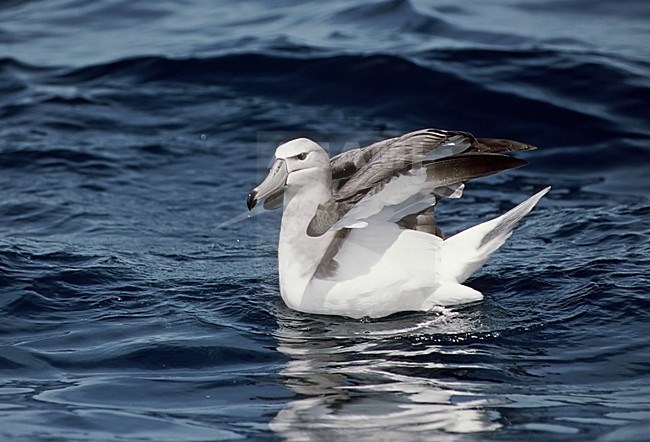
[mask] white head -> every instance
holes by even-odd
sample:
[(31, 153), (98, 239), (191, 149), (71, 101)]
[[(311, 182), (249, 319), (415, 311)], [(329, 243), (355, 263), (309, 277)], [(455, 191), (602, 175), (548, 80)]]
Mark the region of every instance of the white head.
[(327, 180), (331, 179), (330, 159), (326, 151), (313, 141), (306, 138), (297, 138), (281, 145), (275, 151), (275, 161), (264, 181), (251, 192), (248, 197), (248, 209), (252, 209), (259, 201), (271, 196), (283, 192), (284, 187), (301, 186), (319, 179), (320, 176), (325, 176)]

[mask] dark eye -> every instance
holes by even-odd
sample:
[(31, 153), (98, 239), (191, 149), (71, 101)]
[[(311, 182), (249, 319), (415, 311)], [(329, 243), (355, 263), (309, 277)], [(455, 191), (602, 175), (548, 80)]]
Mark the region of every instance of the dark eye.
[(307, 156), (307, 153), (303, 153), (305, 152), (298, 154), (296, 157), (300, 160), (305, 160)]

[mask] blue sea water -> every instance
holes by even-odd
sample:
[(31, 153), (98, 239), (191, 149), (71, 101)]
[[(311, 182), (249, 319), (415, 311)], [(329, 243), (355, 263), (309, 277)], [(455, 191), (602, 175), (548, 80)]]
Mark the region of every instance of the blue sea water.
[[(266, 1), (226, 1), (12, 0), (0, 6), (0, 439), (15, 441), (93, 440), (200, 441), (246, 439), (257, 440), (642, 441), (650, 430), (650, 174), (650, 4), (645, 0), (548, 0), (424, 1), (420, 0)], [(276, 254), (279, 213), (245, 217), (246, 194), (260, 181), (279, 141), (307, 133), (334, 152), (424, 127), (468, 130), (478, 136), (520, 139), (540, 148), (520, 155), (531, 163), (525, 168), (470, 183), (462, 200), (441, 203), (438, 218), (448, 234), (504, 211), (547, 184), (554, 189), (520, 225), (509, 242), (469, 284), (487, 295), (481, 304), (367, 321), (301, 314), (285, 307), (279, 297)]]

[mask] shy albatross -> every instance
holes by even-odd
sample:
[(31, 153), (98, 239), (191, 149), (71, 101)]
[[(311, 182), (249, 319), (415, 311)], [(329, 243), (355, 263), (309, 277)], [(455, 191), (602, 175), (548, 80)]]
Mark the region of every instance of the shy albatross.
[(504, 154), (508, 152), (535, 149), (531, 145), (503, 139), (476, 138), (467, 132), (425, 129), (342, 153), (330, 159), (326, 151), (315, 142), (306, 138), (295, 139), (278, 146), (268, 177), (247, 196), (249, 211), (261, 200), (267, 209), (283, 206), (278, 251), (279, 282), (282, 299), (291, 308), (305, 313), (377, 318), (404, 311), (427, 311), (436, 306), (448, 306), (480, 301), (484, 296), (478, 291), (463, 284), (510, 236), (514, 227), (551, 188), (547, 187), (501, 216), (470, 228), (445, 239), (435, 223), (433, 208), (440, 199), (461, 197), (466, 181), (526, 165), (525, 161)]

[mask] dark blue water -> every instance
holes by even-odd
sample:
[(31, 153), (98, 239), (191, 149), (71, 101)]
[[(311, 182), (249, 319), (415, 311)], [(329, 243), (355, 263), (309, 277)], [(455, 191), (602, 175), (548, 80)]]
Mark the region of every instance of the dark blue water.
[[(647, 1), (549, 0), (421, 1), (262, 2), (78, 0), (14, 1), (0, 5), (0, 438), (13, 441), (56, 440), (413, 440), (600, 441), (644, 440), (650, 430), (650, 172), (650, 6)], [(437, 211), (448, 234), (498, 214), (548, 184), (554, 189), (526, 219), (509, 242), (469, 284), (487, 294), (479, 305), (365, 321), (307, 315), (288, 310), (279, 299), (276, 254), (279, 213), (241, 219), (247, 194), (263, 175), (278, 141), (306, 133), (335, 151), (425, 127), (463, 129), (479, 135), (519, 139), (540, 147), (522, 155), (530, 166), (470, 184), (462, 200), (445, 202)]]

